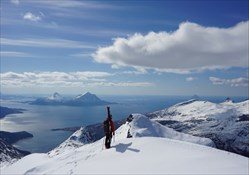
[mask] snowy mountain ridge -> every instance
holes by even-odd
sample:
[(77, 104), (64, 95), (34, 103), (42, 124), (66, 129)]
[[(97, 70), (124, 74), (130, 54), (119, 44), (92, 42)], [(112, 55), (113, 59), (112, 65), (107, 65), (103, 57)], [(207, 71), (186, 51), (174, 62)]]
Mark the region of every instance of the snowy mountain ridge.
[(197, 137), (182, 133), (176, 131), (170, 128), (164, 126), (154, 121), (152, 121), (145, 116), (141, 114), (133, 114), (133, 118), (131, 122), (127, 122), (123, 125), (116, 131), (118, 135), (122, 135), (121, 136), (121, 138), (132, 137), (136, 138), (139, 137), (159, 137), (172, 139), (177, 140), (184, 141), (207, 146), (215, 147), (214, 143), (210, 139), (206, 138)]
[(177, 132), (149, 119), (142, 115), (138, 114), (134, 114), (132, 120), (124, 124), (116, 130), (115, 138), (113, 140), (111, 149), (104, 149), (104, 138), (92, 143), (88, 143), (87, 136), (83, 128), (77, 131), (58, 147), (47, 154), (32, 154), (21, 159), (12, 165), (0, 170), (5, 174), (95, 174), (125, 174), (129, 173), (144, 174), (165, 174), (169, 173), (174, 174), (201, 174), (205, 173), (212, 174), (248, 174), (247, 164), (249, 159), (238, 155), (218, 150), (212, 147), (195, 144), (196, 143), (206, 144), (211, 146), (212, 141), (209, 139), (191, 136)]
[(185, 102), (180, 103), (168, 108), (151, 113), (147, 114), (149, 118), (162, 124), (178, 131), (196, 136), (204, 137), (209, 138), (214, 141), (217, 148), (233, 152), (244, 155), (249, 157), (249, 100), (242, 102), (238, 103), (234, 103), (230, 100), (218, 104), (207, 101), (190, 100)]
[(0, 159), (1, 165), (0, 163), (0, 168), (2, 168), (11, 164), (15, 162), (19, 159), (26, 155), (30, 154), (30, 152), (21, 150), (16, 148), (1, 138), (0, 139)]
[[(210, 139), (197, 137), (175, 131), (172, 129), (164, 126), (156, 122), (152, 121), (145, 116), (141, 114), (133, 114), (133, 118), (131, 122), (127, 122), (121, 126), (116, 130), (116, 134), (115, 138), (119, 140), (119, 139), (123, 139), (128, 137), (132, 137), (136, 138), (141, 137), (160, 137), (178, 140), (194, 143), (208, 146), (213, 147), (215, 147), (215, 144)], [(80, 129), (70, 136), (67, 140), (62, 143), (56, 148), (49, 152), (49, 155), (52, 156), (60, 154), (64, 152), (67, 150), (73, 149), (84, 145), (93, 142), (93, 138), (92, 134), (88, 130), (83, 127), (80, 128)]]
[(48, 153), (51, 157), (56, 155), (61, 154), (67, 150), (71, 150), (77, 148), (86, 144), (92, 143), (93, 142), (92, 139), (91, 133), (90, 133), (83, 127), (82, 126), (79, 130), (74, 133), (66, 140), (57, 147), (49, 152)]

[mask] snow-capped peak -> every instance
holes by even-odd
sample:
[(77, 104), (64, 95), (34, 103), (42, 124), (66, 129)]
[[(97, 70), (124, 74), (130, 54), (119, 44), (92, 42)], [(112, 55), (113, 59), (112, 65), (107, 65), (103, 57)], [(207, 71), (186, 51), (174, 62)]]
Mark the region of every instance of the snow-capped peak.
[(75, 97), (75, 99), (78, 99), (84, 96), (89, 96), (96, 95), (89, 92), (88, 92), (84, 94), (80, 94)]
[(84, 94), (81, 94), (75, 97), (74, 100), (81, 101), (85, 101), (88, 102), (86, 101), (94, 102), (101, 101), (96, 95), (89, 92), (88, 92)]
[(217, 148), (226, 150), (238, 153), (247, 156), (249, 155), (249, 129), (249, 100), (242, 102), (238, 103), (234, 103), (229, 100), (228, 102), (218, 103), (214, 103), (207, 101), (189, 101), (177, 104), (169, 108), (154, 112), (146, 115), (150, 118), (160, 123), (176, 130), (182, 132), (197, 136), (205, 137), (209, 138), (213, 140)]
[(49, 100), (53, 100), (58, 101), (62, 100), (64, 98), (57, 92), (56, 92), (49, 97), (48, 98)]

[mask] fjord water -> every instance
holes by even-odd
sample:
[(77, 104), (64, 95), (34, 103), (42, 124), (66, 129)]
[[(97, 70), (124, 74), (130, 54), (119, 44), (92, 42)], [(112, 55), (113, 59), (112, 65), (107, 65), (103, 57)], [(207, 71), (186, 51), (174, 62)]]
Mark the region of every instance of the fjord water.
[[(34, 152), (47, 152), (56, 147), (73, 133), (65, 131), (51, 131), (51, 129), (60, 128), (79, 126), (85, 126), (91, 124), (102, 122), (106, 116), (106, 111), (105, 106), (80, 107), (66, 106), (56, 106), (34, 105), (30, 105), (26, 103), (23, 103), (24, 99), (12, 99), (10, 100), (1, 100), (1, 105), (7, 107), (27, 109), (21, 114), (11, 114), (0, 120), (1, 130), (9, 131), (13, 132), (18, 131), (27, 131), (33, 134), (34, 138), (22, 140), (15, 144), (18, 148)], [(118, 103), (111, 105), (111, 112), (115, 121), (126, 117), (131, 113), (140, 113), (144, 114), (165, 108), (180, 102), (191, 99), (191, 96), (100, 96), (101, 99), (112, 102)], [(226, 97), (202, 97), (201, 99), (218, 103), (224, 101)], [(246, 99), (245, 97), (235, 97), (231, 98), (236, 102), (242, 101)]]

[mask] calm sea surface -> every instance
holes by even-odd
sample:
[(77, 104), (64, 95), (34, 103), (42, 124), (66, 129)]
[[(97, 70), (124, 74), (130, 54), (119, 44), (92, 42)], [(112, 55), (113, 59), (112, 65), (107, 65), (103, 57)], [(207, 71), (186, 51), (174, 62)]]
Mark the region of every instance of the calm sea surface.
[[(30, 105), (22, 102), (28, 99), (17, 97), (19, 98), (14, 98), (1, 100), (1, 106), (26, 109), (23, 114), (11, 114), (0, 120), (0, 130), (15, 132), (16, 131), (27, 131), (33, 134), (34, 138), (22, 140), (15, 144), (18, 148), (34, 152), (47, 152), (59, 145), (62, 142), (72, 134), (70, 132), (62, 131), (51, 131), (51, 129), (68, 127), (81, 126), (102, 122), (105, 118), (106, 114), (105, 106), (85, 107), (54, 106), (48, 106)], [(143, 114), (166, 108), (180, 102), (191, 99), (191, 97), (185, 96), (100, 96), (103, 100), (117, 102), (118, 104), (111, 105), (111, 111), (114, 120), (122, 119), (126, 117), (131, 113), (141, 113)], [(201, 99), (218, 103), (224, 101), (226, 97), (201, 97)], [(244, 97), (234, 97), (232, 98), (235, 102), (239, 102), (248, 98)]]

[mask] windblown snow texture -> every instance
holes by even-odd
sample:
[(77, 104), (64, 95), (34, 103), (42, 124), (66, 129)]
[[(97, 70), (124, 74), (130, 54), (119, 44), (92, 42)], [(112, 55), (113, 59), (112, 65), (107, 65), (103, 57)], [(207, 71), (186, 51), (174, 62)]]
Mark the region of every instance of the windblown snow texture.
[(249, 157), (249, 100), (243, 102), (237, 103), (233, 103), (230, 99), (218, 104), (206, 101), (192, 100), (177, 104), (169, 108), (151, 113), (146, 115), (150, 118), (164, 125), (174, 129), (178, 131), (197, 136), (209, 138), (213, 140), (217, 148), (240, 154)]

